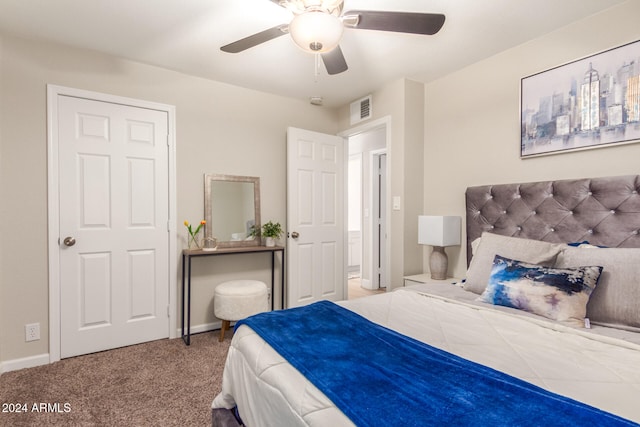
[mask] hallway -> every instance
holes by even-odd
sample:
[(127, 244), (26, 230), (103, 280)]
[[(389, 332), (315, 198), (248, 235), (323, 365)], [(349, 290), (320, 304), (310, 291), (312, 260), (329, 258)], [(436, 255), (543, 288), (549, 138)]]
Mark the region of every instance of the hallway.
[(360, 283), (360, 278), (358, 277), (348, 278), (348, 299), (353, 299), (377, 294), (386, 292), (386, 288), (382, 288), (375, 290), (371, 290), (361, 287)]

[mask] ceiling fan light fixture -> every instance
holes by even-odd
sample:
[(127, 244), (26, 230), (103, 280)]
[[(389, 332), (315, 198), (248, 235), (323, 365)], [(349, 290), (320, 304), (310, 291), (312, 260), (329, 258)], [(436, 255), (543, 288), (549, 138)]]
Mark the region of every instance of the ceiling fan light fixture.
[(312, 53), (322, 53), (327, 52), (335, 48), (339, 43), (343, 33), (344, 28), (341, 20), (336, 16), (320, 11), (312, 10), (295, 16), (289, 25), (289, 33), (296, 44), (305, 51)]
[(288, 9), (296, 15), (309, 10), (323, 10), (336, 16), (340, 16), (343, 6), (344, 0), (280, 0), (279, 4), (283, 7)]

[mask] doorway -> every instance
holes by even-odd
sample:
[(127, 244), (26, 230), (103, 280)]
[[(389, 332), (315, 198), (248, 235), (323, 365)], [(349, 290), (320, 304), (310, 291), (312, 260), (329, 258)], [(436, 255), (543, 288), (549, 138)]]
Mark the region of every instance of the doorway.
[(350, 299), (386, 291), (388, 286), (389, 268), (387, 221), (388, 210), (387, 193), (388, 183), (387, 164), (387, 122), (381, 121), (359, 131), (353, 131), (346, 134), (349, 155), (347, 179), (348, 199), (347, 207), (348, 229), (347, 261), (348, 281), (348, 298)]

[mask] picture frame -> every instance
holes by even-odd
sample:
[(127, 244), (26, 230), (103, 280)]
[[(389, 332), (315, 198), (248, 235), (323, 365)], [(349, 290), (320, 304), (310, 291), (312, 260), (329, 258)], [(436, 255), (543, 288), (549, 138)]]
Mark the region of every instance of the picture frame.
[(520, 90), (521, 158), (525, 158), (640, 142), (640, 39), (545, 71), (522, 78)]

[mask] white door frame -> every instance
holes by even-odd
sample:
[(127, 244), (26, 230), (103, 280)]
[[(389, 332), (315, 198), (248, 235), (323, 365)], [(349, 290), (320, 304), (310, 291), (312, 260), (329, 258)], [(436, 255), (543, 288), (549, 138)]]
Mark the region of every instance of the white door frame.
[[(370, 157), (370, 192), (369, 199), (370, 203), (368, 207), (371, 216), (375, 214), (375, 221), (370, 221), (370, 228), (369, 233), (371, 242), (369, 246), (371, 289), (379, 289), (382, 283), (388, 284), (384, 286), (389, 288), (389, 267), (388, 262), (389, 258), (388, 237), (385, 238), (384, 253), (384, 258), (379, 260), (380, 248), (380, 231), (378, 219), (378, 214), (383, 214), (384, 224), (383, 233), (388, 236), (389, 222), (388, 212), (386, 208), (388, 204), (388, 185), (386, 185), (388, 176), (388, 161), (385, 161), (384, 171), (382, 173), (386, 181), (378, 185), (378, 177), (381, 173), (379, 169), (379, 163), (380, 157), (387, 154), (387, 148), (380, 150), (374, 150), (369, 153)], [(384, 205), (380, 210), (377, 205), (380, 203), (380, 196), (385, 193)], [(381, 266), (378, 269), (378, 260)]]
[[(349, 138), (358, 134), (373, 130), (381, 127), (385, 127), (385, 136), (387, 161), (387, 171), (385, 184), (387, 191), (387, 202), (385, 207), (387, 220), (389, 223), (391, 216), (391, 206), (389, 197), (391, 186), (391, 158), (392, 154), (390, 149), (391, 143), (391, 116), (387, 116), (374, 120), (368, 123), (351, 128), (337, 134), (345, 139), (345, 149), (348, 150), (348, 143), (346, 142)], [(383, 261), (387, 272), (390, 272), (391, 267), (389, 246), (387, 246), (386, 256)], [(346, 275), (347, 256), (345, 251), (345, 274), (344, 287), (345, 285), (344, 296), (348, 295), (348, 281)], [(347, 204), (347, 194), (345, 190), (345, 221), (347, 214), (346, 208)], [(344, 167), (347, 171), (348, 163), (348, 156), (346, 154)], [(387, 234), (389, 237), (391, 227), (387, 226)], [(387, 292), (391, 290), (391, 286), (386, 287)], [(391, 239), (387, 237), (387, 243)], [(373, 263), (371, 259), (370, 264)]]
[(169, 275), (169, 315), (168, 332), (169, 338), (177, 338), (176, 320), (177, 316), (177, 268), (178, 264), (174, 255), (176, 251), (176, 180), (175, 107), (170, 105), (123, 97), (54, 85), (47, 85), (47, 115), (48, 215), (48, 267), (49, 289), (49, 363), (60, 361), (61, 347), (60, 314), (60, 300), (59, 235), (59, 183), (58, 179), (59, 169), (58, 149), (59, 145), (58, 134), (58, 115), (57, 102), (58, 96), (71, 96), (99, 101), (157, 110), (166, 112), (168, 117), (169, 136), (167, 142), (169, 146), (168, 165), (169, 181), (168, 185), (169, 195), (169, 221), (167, 226), (169, 230), (169, 257), (168, 261)]

